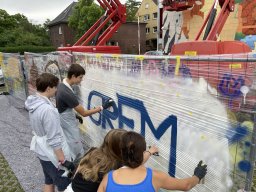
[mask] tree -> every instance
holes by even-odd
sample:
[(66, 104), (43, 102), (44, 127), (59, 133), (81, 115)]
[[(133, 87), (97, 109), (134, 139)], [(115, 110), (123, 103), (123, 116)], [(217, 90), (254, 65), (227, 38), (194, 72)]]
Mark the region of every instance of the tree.
[(11, 28), (15, 27), (15, 22), (9, 15), (5, 10), (0, 9), (0, 32), (6, 30), (10, 29)]
[[(93, 0), (78, 0), (78, 2), (76, 5), (72, 14), (69, 18), (69, 27), (73, 28), (77, 33), (77, 39), (81, 37), (100, 17), (104, 14), (104, 10), (98, 5), (93, 2)], [(136, 1), (137, 0), (127, 0), (126, 4), (127, 16), (127, 21), (132, 21), (136, 20), (136, 16), (135, 15), (141, 3)]]
[(49, 36), (45, 28), (41, 25), (34, 25), (28, 21), (27, 17), (21, 14), (10, 15), (4, 10), (0, 10), (0, 47), (17, 46), (35, 45), (38, 46), (48, 46), (50, 45), (50, 41)]
[(48, 19), (44, 22), (43, 27), (48, 33), (49, 28), (48, 25), (49, 25), (51, 21), (52, 20)]
[(101, 7), (94, 3), (93, 0), (79, 0), (77, 4), (74, 9), (74, 10), (72, 14), (69, 18), (69, 27), (72, 27), (77, 33), (77, 38), (81, 37), (100, 17), (101, 16), (103, 15), (104, 11)]
[(137, 20), (136, 16), (137, 10), (138, 12), (139, 7), (141, 4), (141, 2), (137, 2), (136, 0), (127, 0), (125, 4), (126, 5), (127, 19), (125, 20), (130, 21), (135, 21)]

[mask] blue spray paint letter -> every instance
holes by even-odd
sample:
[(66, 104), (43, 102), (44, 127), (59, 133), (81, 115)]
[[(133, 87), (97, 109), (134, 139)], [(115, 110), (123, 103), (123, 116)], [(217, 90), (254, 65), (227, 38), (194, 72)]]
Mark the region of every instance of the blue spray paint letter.
[[(106, 129), (106, 124), (108, 123), (110, 127), (111, 128), (113, 129), (114, 127), (110, 119), (115, 120), (118, 118), (118, 109), (115, 103), (112, 107), (113, 107), (113, 112), (112, 112), (108, 110), (103, 110), (101, 114), (100, 112), (99, 119), (97, 120), (95, 120), (93, 116), (90, 116), (90, 118), (94, 124), (96, 124), (98, 126), (102, 125), (102, 128)], [(88, 104), (87, 108), (90, 109), (91, 109), (91, 100), (93, 96), (96, 96), (101, 98), (102, 100), (102, 104), (106, 99), (110, 98), (96, 91), (91, 91), (88, 97)]]
[(125, 105), (132, 108), (137, 109), (141, 114), (141, 135), (145, 136), (145, 130), (146, 124), (148, 125), (153, 134), (154, 134), (155, 138), (159, 140), (169, 127), (171, 127), (171, 139), (169, 169), (169, 174), (174, 177), (175, 175), (176, 159), (177, 137), (177, 117), (172, 115), (167, 117), (159, 126), (157, 129), (154, 126), (144, 105), (142, 101), (135, 99), (130, 98), (117, 94), (118, 99), (119, 113), (119, 128), (123, 128), (124, 124), (133, 129), (134, 129), (134, 120), (130, 119), (126, 118), (128, 117), (123, 116), (122, 110), (122, 106)]

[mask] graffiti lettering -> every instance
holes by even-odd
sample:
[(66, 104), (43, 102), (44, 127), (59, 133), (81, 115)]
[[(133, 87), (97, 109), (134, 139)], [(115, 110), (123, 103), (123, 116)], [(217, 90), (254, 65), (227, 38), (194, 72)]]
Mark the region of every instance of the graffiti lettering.
[(239, 97), (241, 94), (240, 88), (244, 85), (244, 80), (240, 75), (237, 79), (231, 74), (224, 74), (224, 75), (221, 80), (218, 86), (219, 91), (224, 95), (230, 97), (231, 99)]
[[(113, 111), (105, 110), (100, 115), (98, 119), (94, 119), (91, 115), (90, 118), (95, 125), (100, 126), (100, 124), (104, 130), (107, 122), (111, 128), (115, 128), (114, 127), (111, 121), (118, 119), (119, 128), (124, 128), (124, 124), (128, 126), (129, 128), (134, 129), (135, 124), (133, 119), (127, 118), (123, 112), (123, 105), (137, 110), (141, 115), (141, 121), (140, 134), (145, 136), (146, 123), (155, 137), (158, 141), (171, 126), (171, 134), (170, 138), (171, 142), (170, 148), (169, 167), (169, 173), (171, 176), (175, 176), (176, 159), (177, 137), (177, 117), (173, 115), (168, 116), (167, 118), (163, 120), (156, 129), (153, 124), (151, 119), (142, 101), (117, 94), (118, 106), (114, 105), (113, 107)], [(88, 109), (92, 108), (91, 107), (91, 101), (94, 96), (98, 97), (102, 99), (102, 101), (108, 98), (108, 97), (96, 91), (92, 91), (89, 95), (88, 100)]]
[[(168, 64), (167, 67), (165, 63), (162, 63), (162, 67), (161, 70), (162, 76), (174, 77), (175, 69), (175, 65), (173, 64)], [(185, 78), (191, 78), (192, 76), (190, 70), (186, 65), (182, 64), (179, 69), (180, 74), (182, 74), (182, 77)]]
[(141, 65), (140, 61), (132, 61), (131, 67), (131, 71), (129, 72), (134, 73), (139, 73), (141, 69)]
[[(102, 114), (100, 114), (98, 119), (94, 119), (93, 115), (92, 117), (91, 115), (90, 118), (95, 125), (99, 126), (101, 125), (103, 129), (106, 129), (106, 125), (107, 121), (109, 125), (113, 130), (114, 127), (110, 119), (115, 120), (118, 118), (118, 109), (115, 103), (113, 107), (113, 112), (112, 112), (108, 110), (103, 110)], [(91, 106), (91, 101), (93, 97), (94, 96), (98, 97), (102, 99), (102, 102), (107, 99), (110, 98), (96, 91), (91, 91), (88, 97), (88, 104), (87, 108), (89, 109), (93, 108)]]

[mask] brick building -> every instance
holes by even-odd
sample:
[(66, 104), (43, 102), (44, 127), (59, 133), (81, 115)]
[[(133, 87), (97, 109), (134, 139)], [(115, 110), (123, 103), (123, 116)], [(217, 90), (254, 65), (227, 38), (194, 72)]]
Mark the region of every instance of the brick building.
[[(127, 54), (139, 54), (139, 44), (140, 46), (140, 53), (143, 54), (146, 50), (146, 28), (145, 30), (146, 23), (140, 23), (138, 27), (138, 22), (128, 22), (121, 25), (117, 32), (113, 36), (107, 43), (109, 45), (116, 45), (120, 46), (122, 53)], [(73, 45), (76, 41), (75, 40), (75, 31), (68, 26), (68, 18), (72, 13), (72, 11), (76, 4), (76, 2), (73, 2), (59, 15), (53, 20), (48, 24), (51, 42), (54, 47), (60, 47), (69, 45)], [(139, 39), (138, 34), (138, 29), (140, 32), (140, 44), (138, 43)]]
[(146, 35), (146, 51), (155, 50), (157, 50), (157, 15), (158, 9), (157, 0), (143, 0), (136, 14), (139, 18), (140, 22), (146, 22), (147, 24), (145, 29)]
[[(130, 54), (144, 54), (146, 50), (146, 37), (145, 33), (146, 29), (146, 23), (139, 23), (139, 27), (137, 22), (126, 22), (126, 23), (121, 25), (121, 26), (118, 30), (112, 37), (109, 42), (109, 45), (119, 45), (121, 49), (121, 53)], [(140, 33), (140, 53), (139, 50), (139, 39), (138, 30)]]
[(73, 45), (75, 42), (75, 31), (69, 27), (68, 26), (68, 18), (72, 13), (72, 11), (74, 7), (76, 4), (76, 2), (72, 2), (68, 7), (53, 20), (48, 24), (49, 31), (50, 35), (50, 39), (53, 46), (57, 48), (58, 47), (67, 46), (69, 43), (69, 45)]

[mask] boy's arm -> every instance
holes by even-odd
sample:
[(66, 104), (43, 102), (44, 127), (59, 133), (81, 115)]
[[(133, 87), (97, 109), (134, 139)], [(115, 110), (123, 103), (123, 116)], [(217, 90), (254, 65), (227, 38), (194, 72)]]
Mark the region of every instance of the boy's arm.
[(114, 100), (110, 98), (104, 101), (103, 102), (102, 106), (95, 107), (94, 109), (86, 110), (85, 111), (84, 107), (80, 104), (73, 108), (77, 111), (75, 112), (77, 112), (84, 117), (89, 116), (98, 112), (103, 111), (101, 110), (106, 109), (114, 105), (116, 103), (113, 101)]
[(46, 133), (47, 142), (53, 149), (59, 161), (61, 162), (65, 160), (64, 154), (62, 150), (62, 143), (64, 138), (63, 137), (61, 128), (60, 123), (60, 121), (58, 117), (59, 116), (58, 112), (51, 108), (46, 108), (42, 113), (41, 121), (42, 121), (43, 128)]
[(65, 161), (65, 157), (63, 152), (61, 148), (59, 149), (55, 149), (54, 152), (57, 157), (58, 161), (60, 162), (64, 162)]
[(101, 111), (102, 110), (101, 106), (94, 108), (95, 109), (85, 110), (85, 108), (80, 104), (74, 108), (77, 113), (78, 113), (84, 117), (86, 117)]

